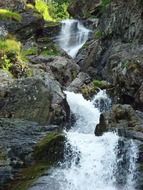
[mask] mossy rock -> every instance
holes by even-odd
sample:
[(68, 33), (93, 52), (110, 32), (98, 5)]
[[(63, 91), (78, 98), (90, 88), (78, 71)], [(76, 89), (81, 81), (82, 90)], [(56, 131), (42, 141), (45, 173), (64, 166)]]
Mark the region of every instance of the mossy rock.
[(10, 189), (13, 190), (27, 190), (38, 178), (54, 164), (62, 159), (63, 159), (64, 153), (64, 146), (66, 139), (65, 135), (57, 132), (53, 132), (48, 134), (47, 134), (35, 147), (33, 155), (35, 161), (34, 161), (33, 165), (23, 169), (21, 171), (18, 175), (16, 180), (11, 184), (10, 185)]
[(36, 146), (34, 152), (34, 158), (38, 161), (46, 161), (51, 164), (56, 163), (54, 162), (59, 161), (63, 159), (64, 155), (64, 146), (66, 139), (65, 135), (54, 132), (55, 133), (50, 133), (43, 138)]
[(104, 81), (94, 80), (93, 83), (95, 89), (99, 89), (97, 88), (102, 89), (106, 89), (112, 87), (112, 85), (106, 81)]
[(10, 187), (7, 187), (11, 189), (9, 190), (27, 190), (44, 172), (50, 168), (50, 167), (51, 166), (46, 163), (43, 162), (39, 163), (35, 163), (34, 165), (27, 168), (23, 169), (19, 175), (22, 176), (22, 180), (20, 176), (20, 179), (16, 180), (11, 184), (10, 183)]
[(11, 19), (9, 20), (14, 20), (20, 22), (22, 18), (20, 14), (15, 12), (13, 12), (7, 9), (0, 9), (0, 20)]

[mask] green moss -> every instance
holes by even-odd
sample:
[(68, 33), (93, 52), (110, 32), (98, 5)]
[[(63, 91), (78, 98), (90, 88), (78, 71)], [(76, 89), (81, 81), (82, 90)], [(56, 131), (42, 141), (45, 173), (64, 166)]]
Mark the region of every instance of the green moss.
[(99, 31), (96, 31), (95, 34), (95, 39), (99, 39), (103, 37), (103, 32)]
[(5, 153), (4, 152), (0, 150), (0, 162), (3, 161), (5, 161), (7, 159)]
[(102, 5), (100, 5), (104, 8), (106, 8), (111, 2), (111, 0), (102, 0)]
[[(32, 166), (26, 168), (21, 171), (20, 176), (22, 176), (22, 179), (14, 181), (12, 185), (10, 187), (11, 190), (27, 190), (38, 178), (54, 164), (55, 164), (55, 162), (60, 160), (60, 156), (59, 152), (60, 148), (63, 148), (63, 145), (65, 140), (65, 136), (64, 134), (60, 134), (56, 132), (55, 132), (47, 134), (36, 146), (33, 155), (35, 162)], [(62, 151), (63, 153), (63, 150)]]
[(34, 155), (35, 159), (39, 161), (39, 160), (42, 161), (40, 160), (44, 161), (47, 160), (48, 162), (52, 164), (58, 160), (56, 159), (60, 159), (60, 156), (62, 156), (64, 146), (65, 136), (65, 135), (54, 132), (55, 133), (50, 133), (47, 135), (37, 144), (35, 148)]
[(24, 50), (22, 50), (23, 57), (24, 56), (33, 55), (37, 55), (38, 53), (38, 48), (36, 47), (31, 47), (31, 48)]
[(21, 171), (20, 175), (21, 175), (24, 177), (20, 180), (16, 181), (11, 185), (10, 189), (13, 190), (27, 190), (32, 184), (33, 183), (47, 170), (50, 168), (50, 167), (51, 166), (46, 163), (42, 162), (40, 163), (35, 163), (34, 165), (27, 168), (23, 169), (23, 171)]
[(100, 88), (101, 89), (105, 89), (110, 87), (111, 86), (108, 82), (104, 81), (94, 80), (93, 83), (95, 89)]
[(53, 47), (54, 48), (50, 47), (52, 48), (47, 48), (41, 51), (40, 55), (47, 56), (56, 56), (60, 55), (60, 53), (57, 49)]
[(93, 85), (92, 83), (91, 83), (87, 85), (83, 85), (81, 89), (81, 92), (83, 96), (87, 99), (89, 99), (94, 93), (95, 95), (96, 90)]
[(7, 19), (9, 19), (14, 20), (20, 22), (22, 18), (20, 14), (18, 13), (16, 13), (6, 9), (0, 9), (0, 20)]

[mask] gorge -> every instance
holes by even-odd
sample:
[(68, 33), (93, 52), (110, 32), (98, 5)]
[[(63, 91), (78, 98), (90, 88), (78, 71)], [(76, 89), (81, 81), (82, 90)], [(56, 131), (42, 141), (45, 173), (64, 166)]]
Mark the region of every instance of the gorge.
[(143, 70), (143, 5), (141, 0), (110, 0), (71, 0), (53, 0), (49, 1), (41, 0), (8, 0), (0, 2), (0, 190), (143, 190), (143, 184)]

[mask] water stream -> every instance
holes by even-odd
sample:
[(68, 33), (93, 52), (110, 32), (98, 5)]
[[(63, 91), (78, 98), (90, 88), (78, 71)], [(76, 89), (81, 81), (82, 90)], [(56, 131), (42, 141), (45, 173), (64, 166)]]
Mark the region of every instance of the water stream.
[(58, 38), (57, 39), (59, 40), (57, 40), (61, 48), (67, 52), (72, 58), (76, 58), (75, 57), (79, 50), (85, 43), (88, 39), (90, 31), (82, 25), (80, 21), (70, 19), (72, 20), (64, 20), (60, 23), (62, 23), (62, 25), (61, 31)]
[[(138, 153), (138, 149), (135, 141), (119, 137), (116, 133), (111, 132), (105, 133), (102, 137), (97, 137), (93, 134), (96, 126), (99, 122), (100, 114), (110, 108), (111, 102), (107, 95), (105, 91), (101, 91), (94, 97), (92, 101), (85, 100), (81, 94), (77, 94), (73, 92), (65, 92), (71, 111), (75, 117), (75, 123), (68, 132), (65, 132), (67, 137), (67, 143), (65, 149), (65, 160), (58, 167), (54, 168), (38, 179), (38, 181), (28, 190), (136, 190), (136, 162)], [(84, 27), (79, 21), (73, 20), (67, 20), (62, 22), (62, 27), (59, 41), (60, 45), (67, 53), (73, 57), (75, 57), (79, 49), (81, 48), (88, 38), (89, 30)]]
[[(66, 132), (68, 141), (65, 150), (65, 161), (52, 171), (39, 179), (37, 183), (29, 190), (135, 190), (136, 180), (136, 159), (138, 151), (136, 143), (134, 141), (121, 138), (116, 134), (111, 132), (105, 133), (102, 137), (97, 137), (94, 135), (95, 125), (99, 123), (100, 110), (104, 111), (104, 105), (107, 109), (107, 105), (105, 106), (103, 102), (110, 104), (110, 100), (106, 95), (105, 91), (100, 91), (94, 98), (92, 101), (85, 100), (81, 94), (76, 94), (72, 92), (66, 92), (68, 102), (72, 111), (76, 118), (76, 122), (70, 131)], [(102, 98), (102, 104), (95, 104), (96, 102), (100, 102)], [(69, 143), (72, 151), (68, 151), (69, 147)]]

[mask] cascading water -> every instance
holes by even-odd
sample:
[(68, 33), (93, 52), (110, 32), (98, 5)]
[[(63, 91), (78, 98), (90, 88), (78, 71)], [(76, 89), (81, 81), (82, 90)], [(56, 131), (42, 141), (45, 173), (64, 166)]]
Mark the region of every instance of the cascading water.
[(76, 58), (75, 57), (79, 50), (85, 43), (88, 39), (88, 38), (90, 31), (91, 30), (86, 29), (78, 20), (74, 20), (70, 19), (72, 20), (66, 20), (62, 21), (62, 28), (59, 37), (58, 36), (57, 40), (61, 48), (67, 52), (72, 58)]
[[(136, 159), (138, 151), (136, 144), (134, 141), (121, 138), (117, 134), (110, 132), (106, 133), (100, 137), (96, 137), (94, 134), (94, 130), (96, 125), (99, 121), (100, 112), (101, 108), (100, 106), (104, 107), (103, 103), (101, 104), (95, 104), (95, 102), (99, 102), (104, 99), (106, 103), (110, 104), (110, 101), (105, 92), (106, 91), (100, 91), (94, 98), (92, 101), (85, 100), (81, 94), (76, 94), (72, 92), (65, 92), (67, 96), (67, 100), (74, 115), (75, 115), (76, 121), (74, 125), (71, 130), (67, 132), (67, 145), (65, 149), (65, 159), (64, 163), (61, 163), (59, 167), (55, 168), (49, 174), (42, 177), (37, 182), (30, 190), (135, 190), (136, 180), (135, 181), (136, 165)], [(70, 151), (68, 151), (69, 147), (70, 143)]]

